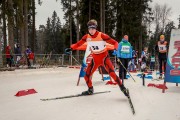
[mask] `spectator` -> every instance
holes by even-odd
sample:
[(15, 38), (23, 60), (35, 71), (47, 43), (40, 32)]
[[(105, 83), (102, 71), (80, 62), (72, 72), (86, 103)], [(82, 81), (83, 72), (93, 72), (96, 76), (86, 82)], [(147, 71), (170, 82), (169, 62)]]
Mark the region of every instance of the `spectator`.
[(12, 60), (11, 59), (13, 58), (11, 50), (11, 48), (12, 47), (8, 46), (6, 48), (6, 61), (7, 67), (11, 67), (12, 65)]
[(29, 54), (32, 53), (32, 52), (29, 46), (28, 45), (25, 51), (25, 53), (27, 60), (28, 67), (32, 66), (31, 65), (29, 59), (30, 61), (29, 56)]
[(155, 55), (153, 53), (150, 58), (150, 70), (153, 71), (154, 71), (155, 65)]
[[(119, 71), (119, 75), (120, 79), (125, 78), (123, 79), (127, 79), (126, 77), (127, 71), (126, 71), (127, 69), (129, 60), (132, 59), (132, 47), (130, 43), (128, 41), (128, 37), (126, 34), (120, 43), (119, 43), (117, 52), (117, 56), (118, 60), (117, 60), (120, 64)], [(125, 67), (126, 69), (123, 68)]]
[(141, 71), (144, 72), (145, 72), (147, 63), (147, 61), (149, 54), (147, 53), (148, 49), (149, 48), (145, 47), (141, 54)]
[(21, 52), (20, 45), (17, 43), (15, 46), (15, 50), (16, 60), (16, 64), (19, 64), (19, 60), (21, 59)]

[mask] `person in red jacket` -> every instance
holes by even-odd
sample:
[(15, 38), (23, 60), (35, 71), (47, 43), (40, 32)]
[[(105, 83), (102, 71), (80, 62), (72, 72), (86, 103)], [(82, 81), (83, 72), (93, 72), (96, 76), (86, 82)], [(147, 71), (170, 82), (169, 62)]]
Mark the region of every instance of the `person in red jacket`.
[(30, 63), (30, 67), (32, 67), (33, 66), (34, 54), (35, 53), (31, 52), (28, 54), (29, 61)]
[(11, 67), (12, 66), (12, 62), (11, 58), (12, 60), (11, 47), (10, 46), (6, 46), (6, 52), (5, 50), (6, 54), (6, 61), (7, 67)]
[(88, 87), (88, 90), (81, 93), (84, 95), (88, 95), (93, 94), (94, 91), (91, 78), (96, 69), (100, 66), (104, 66), (104, 67), (109, 74), (118, 84), (121, 90), (125, 95), (125, 96), (129, 97), (129, 95), (126, 88), (125, 87), (122, 83), (122, 80), (115, 74), (113, 65), (108, 54), (108, 52), (106, 46), (106, 42), (113, 45), (117, 51), (118, 46), (118, 42), (113, 39), (106, 34), (101, 32), (97, 31), (97, 21), (93, 19), (94, 20), (90, 20), (87, 24), (89, 33), (83, 36), (82, 39), (72, 46), (71, 47), (70, 49), (66, 49), (66, 52), (68, 52), (72, 50), (74, 50), (85, 43), (86, 41), (90, 48), (93, 58), (91, 61), (88, 65), (86, 71), (85, 77), (84, 78)]

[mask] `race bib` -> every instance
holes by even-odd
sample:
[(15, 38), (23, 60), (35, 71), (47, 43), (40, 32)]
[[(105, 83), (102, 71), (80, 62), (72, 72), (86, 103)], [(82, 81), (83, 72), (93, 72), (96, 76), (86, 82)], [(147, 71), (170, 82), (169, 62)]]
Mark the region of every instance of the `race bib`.
[(104, 41), (88, 41), (88, 43), (90, 47), (93, 52), (98, 52), (104, 50), (106, 47), (106, 42)]
[(159, 49), (159, 51), (163, 51), (167, 50), (166, 45), (158, 45)]
[(130, 53), (130, 46), (122, 46), (121, 51), (121, 52), (126, 53)]
[(151, 58), (151, 62), (155, 62), (155, 58)]

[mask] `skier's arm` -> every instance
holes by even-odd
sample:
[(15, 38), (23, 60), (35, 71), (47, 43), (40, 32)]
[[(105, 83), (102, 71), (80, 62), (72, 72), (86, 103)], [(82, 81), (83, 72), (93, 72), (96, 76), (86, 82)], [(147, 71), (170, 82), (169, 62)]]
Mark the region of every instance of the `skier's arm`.
[(118, 47), (118, 42), (117, 41), (113, 39), (109, 36), (106, 34), (102, 33), (101, 36), (103, 40), (110, 44), (114, 45), (114, 46), (117, 51)]
[(87, 35), (85, 35), (80, 39), (82, 40), (80, 40), (76, 43), (72, 45), (71, 44), (71, 49), (74, 50), (82, 45), (86, 42)]

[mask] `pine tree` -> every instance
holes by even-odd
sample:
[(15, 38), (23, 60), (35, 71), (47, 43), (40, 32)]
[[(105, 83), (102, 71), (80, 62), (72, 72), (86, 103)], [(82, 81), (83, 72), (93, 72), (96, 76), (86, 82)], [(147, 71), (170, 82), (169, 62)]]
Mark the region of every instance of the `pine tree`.
[(45, 31), (45, 53), (48, 53), (52, 51), (52, 47), (51, 46), (52, 43), (51, 40), (52, 42), (51, 37), (51, 22), (49, 17), (47, 20)]

